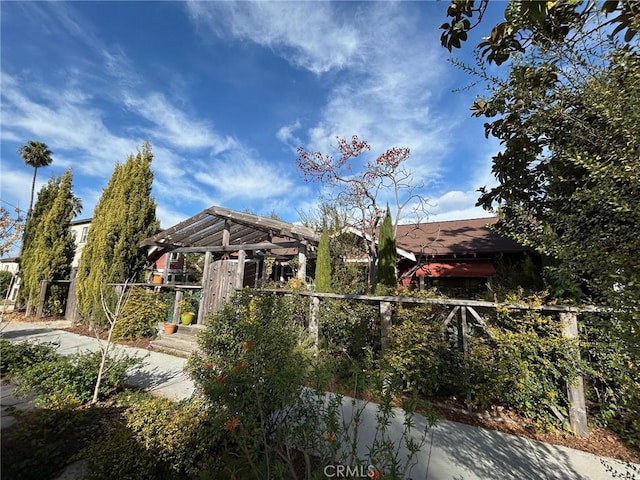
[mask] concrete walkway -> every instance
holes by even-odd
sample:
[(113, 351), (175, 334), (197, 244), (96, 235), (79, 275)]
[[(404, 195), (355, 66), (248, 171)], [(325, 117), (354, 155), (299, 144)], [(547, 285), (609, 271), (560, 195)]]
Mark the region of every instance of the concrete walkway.
[[(602, 480), (614, 478), (623, 478), (629, 468), (619, 461), (560, 446), (548, 444), (446, 420), (439, 420), (436, 426), (429, 431), (427, 439), (417, 458), (418, 462), (411, 471), (409, 478), (416, 480), (500, 480), (504, 479), (587, 480)], [(129, 347), (117, 346), (115, 350), (143, 358), (143, 366), (128, 378), (129, 385), (145, 388), (152, 393), (176, 400), (189, 398), (194, 391), (194, 385), (183, 370), (186, 359), (161, 353)], [(97, 340), (29, 323), (5, 322), (0, 325), (2, 332), (1, 336), (12, 341), (51, 342), (57, 344), (60, 354), (71, 354), (87, 350), (94, 351), (98, 349)], [(356, 408), (362, 407), (364, 411), (360, 434), (362, 439), (371, 438), (374, 432), (375, 405), (356, 402)], [(13, 409), (22, 409), (12, 398), (9, 391), (5, 397), (6, 386), (2, 386), (2, 429), (10, 420)], [(402, 429), (402, 423), (399, 419), (391, 425), (390, 432), (398, 434)], [(343, 414), (348, 416), (352, 407), (351, 401), (345, 398)], [(417, 428), (425, 424), (424, 418), (417, 418)], [(612, 469), (617, 475), (610, 474), (607, 469)]]

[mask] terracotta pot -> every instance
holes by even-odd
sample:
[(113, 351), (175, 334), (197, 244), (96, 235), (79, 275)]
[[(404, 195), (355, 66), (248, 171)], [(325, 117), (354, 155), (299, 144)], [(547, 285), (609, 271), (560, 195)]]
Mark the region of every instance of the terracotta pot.
[(167, 323), (164, 324), (164, 333), (167, 334), (172, 334), (176, 332), (177, 328), (177, 324), (167, 322)]

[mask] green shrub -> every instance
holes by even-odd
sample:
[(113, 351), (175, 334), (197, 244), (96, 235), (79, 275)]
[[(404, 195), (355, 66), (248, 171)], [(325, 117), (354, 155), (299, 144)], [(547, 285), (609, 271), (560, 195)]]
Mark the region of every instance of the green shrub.
[(48, 290), (46, 300), (44, 306), (44, 315), (50, 317), (60, 317), (64, 315), (66, 307), (66, 303), (68, 295), (69, 285), (50, 284)]
[(292, 425), (287, 422), (287, 415), (298, 402), (312, 356), (305, 346), (303, 331), (295, 320), (299, 313), (295, 300), (271, 294), (261, 294), (245, 290), (236, 294), (232, 302), (209, 318), (209, 327), (200, 337), (202, 356), (192, 356), (189, 361), (190, 374), (212, 412), (217, 412), (228, 443), (238, 445), (248, 474), (259, 476), (259, 472), (268, 472), (264, 478), (276, 478), (276, 471), (283, 466), (276, 453), (280, 449), (285, 450), (285, 441)]
[(109, 421), (105, 426), (105, 433), (104, 437), (90, 445), (85, 451), (88, 468), (87, 480), (146, 480), (150, 479), (169, 480), (174, 478), (179, 479), (175, 472), (171, 472), (170, 468), (163, 462), (155, 458), (154, 454), (141, 447), (127, 427), (119, 421)]
[(631, 322), (623, 315), (598, 314), (582, 314), (582, 334), (586, 341), (584, 342), (583, 357), (589, 361), (592, 368), (585, 380), (586, 394), (590, 404), (590, 412), (597, 424), (609, 427), (618, 433), (633, 447), (640, 449), (640, 375), (640, 345), (633, 337), (633, 333), (629, 326)]
[(3, 479), (37, 480), (58, 478), (62, 469), (76, 460), (78, 453), (90, 439), (100, 435), (100, 419), (103, 413), (100, 409), (37, 410), (21, 417), (16, 427), (2, 431), (2, 443), (1, 470)]
[(113, 332), (114, 339), (130, 339), (144, 337), (153, 337), (157, 332), (157, 324), (166, 320), (168, 312), (168, 307), (166, 303), (161, 301), (156, 293), (147, 289), (133, 287), (129, 292), (120, 317), (117, 322)]
[[(18, 378), (18, 390), (24, 392), (37, 392), (37, 403), (50, 408), (56, 408), (74, 406), (85, 404), (92, 399), (101, 359), (101, 352), (88, 352), (66, 357), (58, 357), (51, 361), (34, 364), (22, 370)], [(108, 357), (99, 391), (99, 399), (105, 398), (122, 388), (126, 370), (139, 361), (130, 357), (125, 357), (117, 360)]]
[(568, 401), (565, 394), (567, 382), (586, 372), (589, 367), (584, 360), (577, 360), (578, 343), (562, 336), (559, 323), (555, 318), (530, 311), (519, 313), (498, 311), (498, 315), (488, 326), (486, 336), (474, 336), (469, 339), (469, 353), (466, 364), (467, 392), (472, 403), (482, 409), (497, 404), (503, 404), (515, 409), (521, 414), (534, 420), (538, 427), (544, 429), (562, 425), (561, 417), (566, 417), (568, 412)]
[(319, 315), (319, 335), (322, 348), (336, 355), (346, 354), (349, 358), (355, 360), (363, 358), (367, 346), (377, 353), (380, 349), (380, 328), (379, 313), (376, 305), (371, 305), (360, 302), (353, 302), (342, 300), (323, 299), (320, 304)]
[(128, 402), (118, 422), (110, 422), (104, 439), (94, 442), (86, 452), (90, 474), (89, 479), (96, 480), (116, 478), (135, 479), (159, 478), (163, 479), (186, 478), (197, 478), (200, 473), (209, 469), (208, 464), (214, 461), (218, 454), (221, 429), (215, 430), (211, 428), (207, 420), (208, 414), (202, 403), (196, 400), (178, 403), (144, 394), (132, 394), (134, 398)]
[(7, 294), (13, 275), (11, 272), (4, 270), (0, 272), (0, 300), (4, 300)]
[(442, 338), (442, 328), (433, 323), (423, 323), (412, 320), (408, 320), (392, 328), (388, 346), (384, 353), (382, 364), (384, 369), (394, 375), (399, 376), (405, 389), (430, 397), (436, 396), (440, 393), (454, 366), (447, 362), (448, 353), (451, 349), (450, 345)]
[(0, 373), (12, 376), (17, 375), (22, 371), (28, 367), (39, 364), (53, 361), (57, 359), (56, 349), (53, 344), (47, 343), (38, 344), (27, 342), (14, 343), (4, 339), (0, 339)]
[(205, 467), (217, 450), (222, 431), (210, 428), (207, 411), (202, 402), (194, 399), (177, 404), (167, 399), (154, 397), (148, 397), (143, 400), (132, 404), (124, 413), (124, 418), (127, 426), (140, 446), (150, 452), (154, 453), (156, 458), (168, 465), (172, 471), (185, 473), (192, 477), (199, 471)]

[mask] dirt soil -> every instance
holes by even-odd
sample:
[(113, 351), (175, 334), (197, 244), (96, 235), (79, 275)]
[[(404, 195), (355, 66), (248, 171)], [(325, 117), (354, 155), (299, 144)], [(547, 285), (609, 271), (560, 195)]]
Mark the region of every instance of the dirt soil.
[[(499, 406), (491, 412), (476, 412), (470, 413), (465, 410), (463, 403), (455, 399), (448, 399), (433, 405), (437, 417), (535, 440), (585, 451), (596, 455), (614, 458), (634, 463), (640, 464), (640, 451), (630, 449), (618, 435), (609, 429), (591, 425), (588, 437), (582, 438), (565, 431), (547, 432), (536, 431), (527, 420)], [(66, 331), (95, 338), (95, 333), (86, 326), (82, 325), (73, 325), (64, 328), (52, 327)], [(134, 340), (117, 342), (126, 345), (140, 348), (151, 349), (149, 337)], [(10, 313), (4, 315), (4, 322), (13, 320), (23, 322), (35, 322), (27, 318), (21, 313)], [(56, 318), (48, 318), (36, 322), (44, 324), (61, 320)], [(100, 338), (105, 339), (108, 331), (103, 330), (99, 332)]]

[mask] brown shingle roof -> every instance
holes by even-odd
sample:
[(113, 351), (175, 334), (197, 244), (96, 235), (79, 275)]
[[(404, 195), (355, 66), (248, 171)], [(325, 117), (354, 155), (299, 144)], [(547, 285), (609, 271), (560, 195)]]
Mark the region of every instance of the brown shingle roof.
[(408, 225), (398, 225), (396, 238), (398, 246), (418, 255), (422, 254), (430, 256), (463, 255), (521, 252), (528, 250), (527, 248), (510, 239), (492, 231), (487, 227), (498, 222), (496, 217), (482, 218), (436, 222)]

